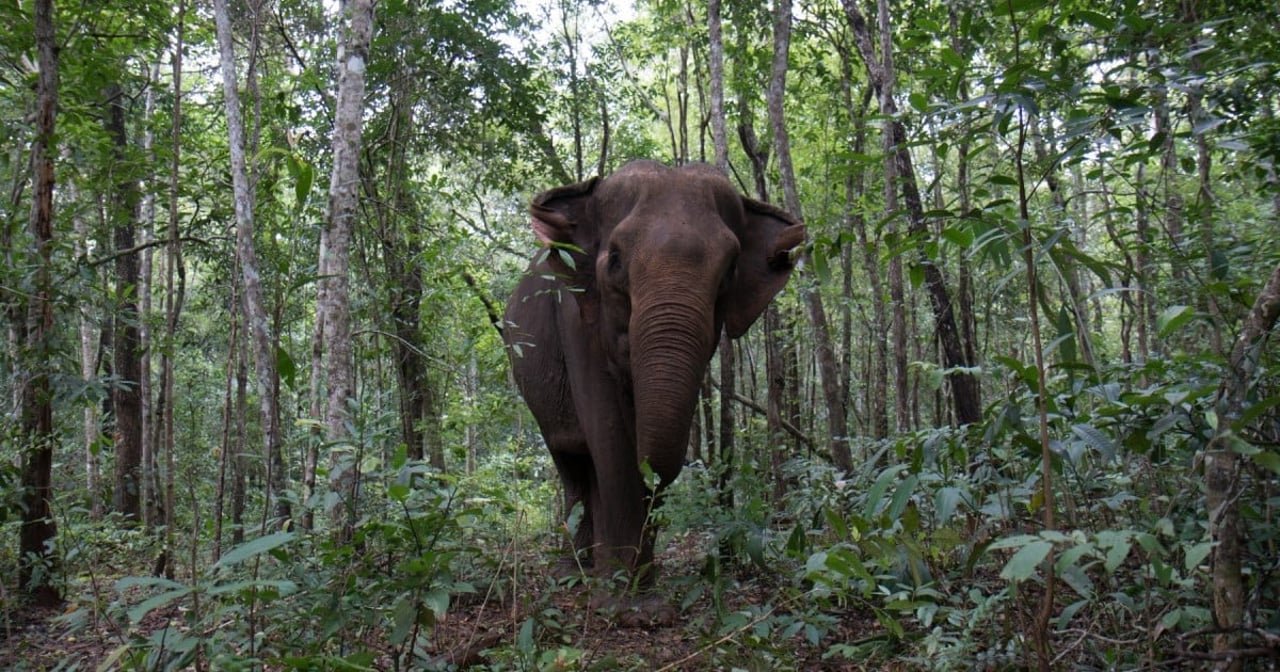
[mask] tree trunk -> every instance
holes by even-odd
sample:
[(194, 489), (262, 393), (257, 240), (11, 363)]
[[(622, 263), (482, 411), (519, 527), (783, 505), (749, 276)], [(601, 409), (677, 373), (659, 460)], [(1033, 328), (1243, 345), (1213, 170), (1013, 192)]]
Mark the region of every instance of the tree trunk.
[[(1211, 558), (1214, 624), (1221, 630), (1214, 640), (1214, 651), (1224, 653), (1239, 648), (1247, 594), (1242, 572), (1242, 562), (1244, 531), (1240, 511), (1245, 463), (1232, 443), (1240, 440), (1241, 423), (1253, 385), (1253, 380), (1271, 331), (1280, 317), (1280, 266), (1277, 266), (1256, 299), (1233, 346), (1226, 371), (1216, 398), (1217, 423), (1216, 434), (1205, 456), (1206, 504), (1210, 535), (1214, 543)], [(1217, 670), (1241, 670), (1241, 659), (1229, 657), (1215, 665)]]
[[(87, 403), (83, 410), (83, 444), (85, 452), (85, 464), (86, 486), (90, 520), (99, 520), (103, 512), (99, 450), (102, 443), (102, 433), (99, 409), (96, 405)], [(82, 302), (79, 307), (79, 321), (81, 378), (86, 385), (96, 380), (100, 361), (99, 335), (94, 327), (90, 302)], [(85, 258), (90, 248), (90, 235), (86, 218), (77, 212), (73, 217), (76, 240), (74, 246), (74, 252), (77, 258)], [(74, 202), (78, 199), (74, 187), (68, 187), (72, 194), (68, 200)]]
[(326, 372), (328, 395), (326, 415), (327, 438), (331, 446), (330, 489), (338, 495), (337, 502), (328, 512), (341, 541), (350, 541), (354, 533), (358, 481), (357, 462), (350, 449), (349, 405), (354, 398), (354, 359), (351, 335), (349, 292), (349, 260), (352, 232), (357, 214), (359, 191), (359, 158), (366, 71), (373, 26), (373, 0), (349, 0), (340, 7), (343, 32), (337, 56), (338, 86), (333, 137), (333, 170), (330, 183), (326, 267), (322, 269), (325, 302), (316, 309), (324, 315), (326, 334)]
[(52, 580), (55, 559), (52, 545), (58, 533), (52, 511), (52, 478), (53, 452), (57, 439), (53, 422), (51, 371), (54, 361), (51, 344), (54, 337), (52, 254), (53, 246), (54, 137), (59, 85), (53, 0), (36, 0), (34, 4), (34, 31), (39, 72), (36, 84), (35, 136), (32, 143), (31, 163), (34, 175), (32, 202), (29, 222), (37, 260), (33, 294), (29, 299), (23, 328), (29, 373), (20, 385), (20, 428), (23, 449), (21, 468), (22, 496), (22, 523), (19, 535), (19, 587), (37, 606), (50, 607), (61, 602), (61, 597)]
[[(894, 70), (888, 8), (884, 2), (879, 3), (880, 58), (875, 54), (866, 20), (852, 0), (843, 0), (849, 24), (868, 71), (869, 80), (879, 94), (886, 126), (885, 149), (889, 184), (886, 189), (887, 212), (896, 212), (896, 191), (900, 188), (908, 217), (910, 234), (924, 238), (927, 234), (923, 207), (903, 124), (898, 119), (893, 94)], [(967, 360), (943, 272), (921, 247), (918, 261), (922, 269), (945, 359), (944, 365), (948, 368), (956, 420), (960, 425), (981, 421), (980, 387), (970, 368), (975, 364)], [(895, 315), (895, 341), (898, 334)], [(900, 372), (898, 381), (905, 383)], [(900, 367), (906, 362), (899, 360)]]
[(141, 357), (140, 348), (138, 296), (139, 262), (135, 246), (135, 231), (140, 193), (126, 160), (128, 141), (125, 120), (125, 96), (119, 84), (112, 84), (105, 89), (104, 127), (113, 144), (112, 166), (114, 183), (108, 201), (108, 216), (113, 225), (116, 256), (115, 311), (113, 339), (113, 368), (117, 381), (112, 391), (115, 420), (115, 486), (113, 492), (113, 507), (129, 525), (141, 522), (144, 489), (142, 455)]
[(442, 473), (446, 470), (436, 390), (432, 386), (427, 365), (427, 347), (422, 329), (420, 310), (424, 292), (423, 271), (421, 259), (425, 230), (409, 191), (408, 162), (405, 152), (414, 129), (412, 81), (402, 78), (393, 83), (391, 94), (394, 112), (385, 135), (388, 155), (385, 161), (385, 191), (379, 195), (377, 182), (371, 174), (364, 178), (365, 189), (370, 195), (378, 226), (389, 283), (389, 314), (392, 322), (393, 344), (400, 404), (401, 434), (410, 458), (419, 460), (427, 458), (434, 469)]
[(721, 0), (708, 0), (708, 19), (709, 39), (708, 54), (710, 81), (710, 121), (714, 151), (714, 163), (721, 172), (728, 174), (728, 150), (724, 102), (724, 70), (723, 37), (721, 11)]
[[(176, 12), (177, 26), (172, 61), (173, 95), (171, 153), (165, 274), (165, 338), (170, 347), (163, 350), (161, 358), (161, 394), (166, 401), (161, 422), (164, 428), (158, 447), (165, 460), (164, 505), (164, 516), (166, 535), (166, 552), (171, 556), (175, 553), (176, 513), (175, 423), (174, 419), (175, 393), (174, 359), (171, 353), (177, 338), (177, 329), (185, 298), (185, 270), (180, 237), (179, 197), (182, 107), (182, 55), (185, 48), (185, 22), (186, 0), (180, 0)], [(222, 486), (225, 479), (220, 477), (218, 491), (219, 505), (223, 494)], [(231, 344), (234, 349), (236, 330), (233, 326)], [(219, 509), (217, 523), (220, 531), (222, 513)], [(167, 570), (172, 574), (172, 562)], [(233, 316), (233, 325), (238, 323)], [(225, 455), (221, 462), (225, 466)]]
[(265, 445), (264, 456), (268, 470), (268, 485), (276, 526), (283, 529), (291, 515), (291, 508), (286, 496), (278, 403), (276, 387), (277, 370), (268, 317), (263, 298), (260, 273), (254, 245), (254, 201), (247, 168), (245, 134), (240, 107), (231, 22), (226, 0), (214, 0), (214, 5), (229, 143), (236, 224), (236, 251), (241, 271), (242, 291), (247, 325), (254, 349), (254, 364)]
[[(804, 221), (790, 149), (784, 106), (792, 17), (791, 0), (777, 0), (775, 5), (772, 67), (767, 104), (786, 209), (799, 220)], [(830, 455), (839, 469), (846, 471), (852, 470), (852, 463), (848, 442), (846, 405), (840, 393), (841, 387), (830, 329), (821, 295), (813, 288), (804, 288), (802, 292), (809, 311), (820, 364), (819, 374), (821, 378), (827, 410), (828, 431)], [(777, 337), (766, 330), (771, 343)], [(770, 372), (770, 382), (775, 375)]]
[(718, 349), (720, 365), (719, 439), (718, 443), (717, 466), (719, 471), (718, 488), (718, 504), (725, 510), (732, 510), (734, 503), (734, 496), (732, 485), (736, 448), (736, 423), (734, 417), (733, 407), (736, 390), (734, 343), (725, 331), (722, 335)]
[(236, 408), (233, 393), (233, 384), (235, 380), (239, 361), (239, 302), (236, 293), (236, 287), (233, 282), (229, 313), (231, 317), (228, 340), (228, 354), (224, 390), (224, 405), (222, 419), (222, 431), (218, 461), (218, 479), (215, 491), (211, 562), (216, 562), (222, 555), (223, 522), (226, 497), (228, 476), (232, 469), (233, 456), (238, 450), (233, 432), (233, 419)]
[[(233, 546), (244, 542), (247, 480), (249, 467), (248, 452), (249, 444), (247, 426), (247, 417), (249, 409), (248, 394), (248, 354), (245, 350), (246, 346), (239, 343), (232, 344), (240, 352), (235, 356), (237, 369), (236, 382), (235, 412), (236, 421), (231, 464), (232, 470), (231, 517), (232, 527), (231, 542)], [(247, 313), (241, 302), (234, 307), (243, 318)]]
[(767, 439), (765, 446), (769, 457), (770, 479), (772, 483), (772, 493), (774, 506), (780, 510), (786, 493), (786, 486), (783, 474), (787, 440), (782, 425), (782, 408), (784, 401), (786, 375), (780, 338), (782, 332), (780, 315), (776, 303), (770, 303), (766, 309), (764, 322), (766, 367), (766, 405)]

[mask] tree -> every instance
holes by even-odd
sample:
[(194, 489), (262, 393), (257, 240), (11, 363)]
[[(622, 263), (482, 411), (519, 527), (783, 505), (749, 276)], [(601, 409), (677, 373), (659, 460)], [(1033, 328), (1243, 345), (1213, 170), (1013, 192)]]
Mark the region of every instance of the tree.
[(33, 195), (29, 221), (35, 256), (35, 290), (23, 319), (24, 355), (29, 371), (22, 380), (19, 406), (22, 454), (21, 473), (23, 512), (19, 541), (20, 587), (39, 606), (53, 606), (62, 600), (53, 580), (54, 542), (58, 533), (53, 514), (52, 465), (56, 439), (53, 421), (53, 393), (50, 368), (53, 364), (54, 310), (52, 263), (53, 243), (54, 142), (58, 101), (59, 76), (53, 0), (37, 0), (32, 7), (38, 66), (36, 132), (32, 142), (31, 164), (34, 171)]
[(123, 520), (138, 523), (143, 521), (143, 499), (145, 492), (142, 443), (144, 434), (143, 419), (141, 351), (139, 329), (139, 261), (136, 249), (136, 230), (141, 194), (127, 154), (129, 141), (125, 123), (126, 101), (123, 89), (118, 83), (106, 87), (103, 117), (106, 131), (113, 144), (114, 158), (111, 165), (112, 192), (107, 196), (109, 217), (113, 224), (116, 259), (116, 273), (114, 329), (112, 336), (113, 370), (118, 382), (113, 387), (113, 411), (115, 423), (115, 486), (113, 490), (113, 509), (124, 516)]
[[(877, 58), (866, 19), (854, 3), (846, 0), (844, 7), (854, 39), (866, 67), (869, 79), (881, 99), (881, 111), (885, 118), (885, 150), (889, 160), (887, 194), (891, 198), (901, 193), (908, 217), (910, 235), (920, 240), (927, 236), (923, 206), (910, 152), (905, 126), (896, 116), (897, 109), (893, 94), (894, 69), (892, 63), (891, 29), (886, 5), (879, 3), (881, 52)], [(963, 424), (977, 423), (981, 418), (980, 389), (960, 338), (960, 334), (945, 278), (940, 267), (925, 252), (922, 245), (916, 261), (920, 266), (934, 313), (935, 325), (949, 372), (956, 423)], [(899, 423), (901, 429), (903, 409), (899, 406)], [(896, 206), (887, 208), (892, 216)], [(899, 377), (903, 367), (899, 358)]]
[(243, 308), (253, 347), (258, 398), (263, 430), (265, 460), (269, 467), (271, 493), (274, 500), (274, 515), (278, 526), (284, 526), (291, 514), (291, 507), (284, 491), (285, 478), (279, 422), (276, 361), (261, 284), (261, 277), (254, 242), (254, 200), (249, 178), (245, 153), (245, 132), (241, 114), (231, 22), (226, 0), (215, 0), (214, 6), (230, 155), (236, 229), (236, 254), (241, 273)]
[(350, 407), (354, 397), (354, 359), (351, 338), (349, 290), (350, 247), (359, 201), (359, 166), (365, 75), (369, 62), (373, 23), (373, 0), (351, 0), (340, 7), (343, 29), (338, 51), (338, 92), (335, 105), (333, 140), (333, 168), (329, 192), (329, 215), (324, 237), (324, 253), (321, 259), (322, 289), (317, 308), (325, 327), (326, 378), (328, 393), (326, 416), (327, 437), (332, 446), (330, 488), (339, 496), (329, 512), (340, 537), (349, 541), (353, 535), (357, 489), (359, 478), (356, 455), (351, 452)]

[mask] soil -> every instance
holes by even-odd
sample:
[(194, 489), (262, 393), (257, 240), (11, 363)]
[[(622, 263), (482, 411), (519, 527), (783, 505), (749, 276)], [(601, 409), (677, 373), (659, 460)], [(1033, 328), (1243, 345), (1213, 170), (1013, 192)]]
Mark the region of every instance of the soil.
[[(815, 647), (800, 632), (782, 641), (769, 641), (776, 631), (757, 626), (799, 610), (797, 604), (787, 605), (777, 586), (747, 566), (722, 582), (721, 609), (717, 609), (707, 581), (701, 577), (710, 537), (691, 534), (671, 541), (659, 558), (660, 575), (653, 596), (640, 601), (600, 600), (600, 595), (614, 595), (573, 581), (555, 583), (545, 562), (502, 599), (481, 595), (453, 602), (445, 618), (432, 629), (427, 650), (419, 651), (419, 663), (411, 669), (455, 669), (484, 665), (487, 669), (614, 670), (696, 670), (719, 669), (764, 670), (785, 669), (816, 670), (903, 669), (897, 665), (823, 657), (833, 644), (872, 640), (885, 634), (871, 614), (825, 612), (835, 620), (824, 625), (826, 634)], [(0, 637), (0, 669), (20, 671), (121, 669), (120, 656), (130, 635), (147, 634), (184, 621), (178, 606), (153, 611), (128, 634), (106, 617), (97, 623), (72, 623), (59, 611), (29, 609), (5, 612)], [(386, 643), (369, 642), (371, 650), (384, 652), (373, 669), (394, 669)], [(613, 608), (592, 608), (591, 604), (604, 602)]]

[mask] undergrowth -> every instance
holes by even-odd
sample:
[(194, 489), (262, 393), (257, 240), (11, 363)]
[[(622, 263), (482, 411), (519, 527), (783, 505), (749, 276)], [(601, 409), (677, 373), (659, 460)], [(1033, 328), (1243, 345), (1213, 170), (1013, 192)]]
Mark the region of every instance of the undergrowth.
[[(856, 441), (857, 470), (841, 474), (820, 458), (798, 455), (785, 464), (786, 497), (772, 502), (772, 485), (752, 460), (741, 461), (732, 480), (737, 504), (731, 511), (717, 505), (718, 470), (695, 464), (671, 487), (654, 521), (663, 525), (660, 546), (696, 545), (696, 560), (659, 579), (662, 595), (681, 609), (678, 638), (690, 652), (674, 668), (805, 669), (818, 662), (870, 670), (889, 664), (920, 669), (1021, 669), (1035, 660), (1027, 634), (1048, 580), (1058, 582), (1051, 626), (1056, 665), (1125, 669), (1201, 661), (1213, 632), (1207, 561), (1211, 548), (1195, 461), (1211, 434), (1206, 418), (1214, 387), (1192, 374), (1170, 384), (1100, 383), (1064, 371), (1056, 380), (1050, 418), (1060, 529), (1041, 529), (1038, 448), (1023, 414), (1030, 404), (1023, 372), (1010, 368), (1010, 392), (978, 427), (921, 431), (886, 441)], [(467, 477), (440, 476), (401, 456), (366, 472), (364, 515), (352, 544), (336, 544), (332, 535), (289, 528), (260, 534), (211, 561), (202, 529), (186, 535), (188, 550), (176, 578), (151, 577), (141, 562), (123, 577), (102, 574), (116, 557), (153, 557), (156, 539), (138, 531), (121, 534), (114, 521), (90, 523), (79, 511), (65, 515), (61, 569), (73, 607), (60, 619), (69, 631), (107, 631), (116, 641), (106, 666), (121, 669), (443, 669), (448, 619), (485, 610), (508, 628), (487, 642), (479, 664), (490, 669), (653, 669), (645, 650), (614, 651), (592, 631), (593, 612), (576, 592), (588, 576), (551, 579), (543, 566), (570, 532), (559, 525), (551, 479), (526, 477), (550, 471), (543, 456), (495, 460)], [(1275, 473), (1255, 465), (1245, 492), (1248, 633), (1259, 646), (1275, 648), (1280, 626)], [(1131, 371), (1133, 380), (1153, 378), (1150, 371)]]

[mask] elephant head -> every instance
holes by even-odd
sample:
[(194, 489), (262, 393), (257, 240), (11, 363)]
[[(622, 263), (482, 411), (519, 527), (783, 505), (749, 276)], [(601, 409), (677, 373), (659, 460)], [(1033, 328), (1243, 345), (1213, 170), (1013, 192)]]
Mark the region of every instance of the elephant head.
[(720, 172), (703, 164), (674, 169), (652, 161), (635, 161), (608, 177), (545, 191), (532, 201), (532, 227), (538, 239), (549, 247), (551, 265), (564, 276), (579, 307), (582, 323), (594, 328), (611, 373), (633, 394), (637, 460), (647, 461), (665, 484), (680, 471), (700, 382), (723, 327), (733, 339), (744, 334), (786, 282), (793, 267), (791, 252), (804, 242), (805, 227), (784, 211), (740, 195)]
[(733, 338), (742, 335), (783, 287), (793, 269), (792, 251), (804, 242), (805, 228), (787, 213), (739, 194), (722, 174), (706, 165), (671, 168), (651, 161), (631, 162), (610, 176), (544, 191), (531, 204), (532, 230), (545, 247), (508, 302), (505, 336), (511, 347), (514, 376), (543, 433), (565, 487), (566, 510), (580, 503), (586, 509), (574, 541), (577, 552), (594, 552), (599, 565), (622, 565), (638, 571), (652, 560), (652, 535), (644, 519), (653, 500), (641, 477), (640, 463), (647, 463), (664, 486), (676, 478), (682, 466), (701, 380), (723, 329)]

